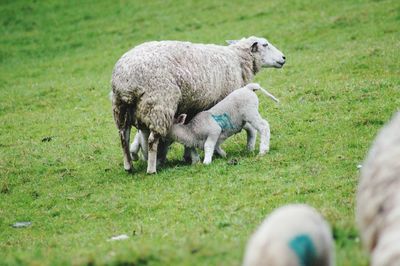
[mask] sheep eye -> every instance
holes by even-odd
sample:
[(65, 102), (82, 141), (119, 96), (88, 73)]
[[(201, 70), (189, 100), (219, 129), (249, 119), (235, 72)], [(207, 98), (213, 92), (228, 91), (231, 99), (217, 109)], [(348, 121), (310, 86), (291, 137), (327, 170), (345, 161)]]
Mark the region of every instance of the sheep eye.
[(265, 47), (269, 46), (268, 45), (267, 43), (262, 45)]

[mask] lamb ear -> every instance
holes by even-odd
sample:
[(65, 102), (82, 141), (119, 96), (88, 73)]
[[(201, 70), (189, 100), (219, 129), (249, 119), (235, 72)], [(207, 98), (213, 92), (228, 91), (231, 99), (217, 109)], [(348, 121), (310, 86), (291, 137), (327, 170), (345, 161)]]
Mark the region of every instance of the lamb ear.
[(229, 46), (230, 45), (234, 44), (238, 42), (237, 40), (226, 40), (226, 42)]
[(251, 52), (257, 52), (258, 50), (258, 42), (257, 41), (255, 42), (251, 45)]
[(176, 120), (176, 124), (181, 124), (182, 126), (185, 122), (187, 116), (186, 114), (182, 114), (178, 116)]

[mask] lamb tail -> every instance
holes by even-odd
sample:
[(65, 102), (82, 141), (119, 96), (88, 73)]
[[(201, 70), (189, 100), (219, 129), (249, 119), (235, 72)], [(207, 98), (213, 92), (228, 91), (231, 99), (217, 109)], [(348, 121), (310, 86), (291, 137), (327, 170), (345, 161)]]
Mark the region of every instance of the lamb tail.
[(273, 100), (278, 103), (280, 102), (277, 98), (266, 90), (261, 87), (259, 89), (266, 95), (268, 96)]
[(252, 90), (254, 92), (258, 90), (261, 90), (261, 92), (268, 96), (273, 100), (278, 103), (281, 102), (278, 99), (266, 90), (261, 87), (258, 83), (251, 83), (247, 85), (246, 88)]

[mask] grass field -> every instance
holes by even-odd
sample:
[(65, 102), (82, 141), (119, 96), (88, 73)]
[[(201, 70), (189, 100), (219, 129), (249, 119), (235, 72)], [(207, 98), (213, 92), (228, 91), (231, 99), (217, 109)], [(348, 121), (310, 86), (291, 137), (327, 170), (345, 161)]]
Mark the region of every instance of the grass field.
[[(0, 7), (0, 265), (240, 265), (248, 236), (274, 208), (288, 203), (303, 202), (316, 207), (332, 225), (336, 242), (337, 265), (367, 265), (369, 259), (362, 250), (354, 220), (355, 194), (358, 176), (357, 165), (361, 163), (377, 131), (400, 106), (400, 2), (395, 0), (379, 1), (302, 1), (298, 0), (246, 1), (12, 1), (2, 0)], [(261, 158), (245, 151), (245, 133), (239, 134), (224, 144), (228, 159), (215, 159), (211, 165), (188, 166), (181, 162), (182, 148), (175, 143), (169, 154), (169, 163), (155, 175), (146, 176), (146, 165), (143, 161), (135, 165), (135, 172), (132, 176), (123, 171), (121, 149), (108, 98), (112, 68), (120, 56), (132, 47), (147, 40), (175, 39), (196, 42), (224, 44), (225, 39), (236, 39), (249, 35), (264, 36), (286, 54), (287, 64), (282, 70), (270, 69), (262, 70), (255, 80), (268, 89), (282, 101), (278, 106), (261, 95), (261, 113), (271, 123), (271, 153)], [(31, 227), (17, 229), (9, 226), (18, 221), (31, 221)], [(126, 233), (130, 239), (108, 243), (109, 237)], [(228, 163), (234, 159), (238, 161), (237, 165)]]

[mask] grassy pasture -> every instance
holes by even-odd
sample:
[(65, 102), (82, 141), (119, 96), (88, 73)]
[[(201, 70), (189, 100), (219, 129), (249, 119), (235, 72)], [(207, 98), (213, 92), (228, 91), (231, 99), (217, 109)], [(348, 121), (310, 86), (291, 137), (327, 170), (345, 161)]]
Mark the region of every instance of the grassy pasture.
[[(0, 265), (240, 265), (245, 245), (250, 234), (273, 209), (287, 203), (302, 202), (316, 207), (332, 225), (336, 242), (337, 265), (367, 265), (369, 259), (362, 250), (354, 220), (355, 193), (358, 179), (357, 165), (361, 163), (376, 133), (400, 106), (400, 2), (394, 0), (372, 1), (355, 0), (343, 1), (272, 0), (268, 1), (70, 1), (13, 1), (1, 0), (0, 8)], [(216, 158), (210, 166), (188, 166), (181, 162), (182, 148), (175, 143), (169, 154), (169, 162), (156, 175), (146, 176), (144, 161), (134, 165), (135, 172), (132, 176), (123, 171), (120, 144), (112, 118), (108, 96), (112, 68), (120, 56), (132, 47), (145, 41), (171, 39), (223, 44), (225, 39), (236, 39), (249, 35), (264, 36), (286, 54), (287, 64), (282, 70), (270, 69), (262, 70), (255, 79), (280, 99), (282, 104), (277, 105), (260, 95), (260, 112), (270, 122), (272, 133), (270, 153), (263, 158), (245, 151), (245, 134), (241, 133), (223, 144), (229, 158)], [(19, 221), (32, 221), (32, 227), (17, 229), (9, 225)], [(127, 233), (129, 240), (108, 243), (109, 237)], [(238, 161), (237, 165), (228, 163), (234, 159)]]

